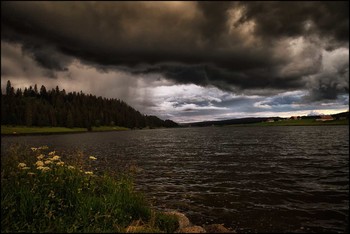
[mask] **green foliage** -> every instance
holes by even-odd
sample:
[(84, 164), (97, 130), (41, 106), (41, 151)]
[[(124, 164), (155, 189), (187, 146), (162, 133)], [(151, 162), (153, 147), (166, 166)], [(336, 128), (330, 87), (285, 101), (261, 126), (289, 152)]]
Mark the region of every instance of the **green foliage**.
[(52, 133), (66, 133), (81, 132), (85, 132), (88, 131), (84, 128), (75, 128), (55, 127), (32, 127), (18, 126), (14, 126), (16, 127), (3, 125), (1, 127), (1, 134), (34, 134), (39, 133), (37, 134)]
[(66, 127), (71, 128), (73, 128), (74, 125), (72, 113), (69, 111), (67, 115)]
[(177, 230), (179, 226), (178, 221), (176, 217), (172, 215), (167, 215), (162, 213), (158, 213), (156, 216), (156, 226), (157, 226), (161, 229), (166, 231), (168, 233), (173, 233)]
[(33, 115), (32, 112), (32, 106), (31, 108), (30, 104), (27, 103), (25, 107), (25, 125), (29, 127), (32, 126)]
[[(39, 134), (60, 133), (72, 133), (81, 132), (85, 132), (88, 130), (85, 128), (77, 128), (55, 127), (37, 127), (15, 126), (11, 126), (1, 125), (1, 134), (7, 135), (28, 134)], [(95, 127), (91, 128), (91, 131), (97, 132), (104, 131), (122, 131), (129, 130), (128, 128), (116, 126), (112, 127), (113, 126), (103, 126), (99, 127)]]
[(114, 127), (112, 126), (102, 126), (98, 127), (94, 127), (93, 126), (92, 131), (118, 131), (129, 130), (128, 128), (115, 126)]
[(131, 225), (142, 223), (137, 230), (143, 232), (173, 232), (176, 228), (172, 219), (151, 210), (142, 194), (135, 192), (132, 178), (127, 174), (121, 174), (116, 177), (107, 174), (95, 175), (94, 164), (97, 159), (93, 156), (87, 157), (80, 153), (65, 162), (55, 151), (49, 152), (46, 146), (30, 149), (20, 145), (13, 145), (7, 150), (6, 154), (2, 155), (1, 174), (1, 232), (53, 232), (119, 232), (132, 231)]

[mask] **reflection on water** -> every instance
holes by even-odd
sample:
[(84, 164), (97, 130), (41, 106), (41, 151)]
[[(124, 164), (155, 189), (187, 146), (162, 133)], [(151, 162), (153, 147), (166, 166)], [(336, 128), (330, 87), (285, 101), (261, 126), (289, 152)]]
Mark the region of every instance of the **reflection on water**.
[(141, 168), (137, 175), (136, 182), (137, 188), (145, 193), (152, 203), (160, 209), (176, 209), (187, 214), (195, 224), (222, 223), (241, 232), (344, 232), (348, 223), (349, 181), (349, 134), (347, 126), (326, 126), (284, 127), (221, 127), (145, 130), (119, 132), (20, 137), (2, 137), (2, 150), (11, 142), (19, 142), (34, 146), (46, 145), (57, 150), (80, 149), (99, 158), (100, 166), (107, 166), (119, 171), (126, 165), (134, 164)]

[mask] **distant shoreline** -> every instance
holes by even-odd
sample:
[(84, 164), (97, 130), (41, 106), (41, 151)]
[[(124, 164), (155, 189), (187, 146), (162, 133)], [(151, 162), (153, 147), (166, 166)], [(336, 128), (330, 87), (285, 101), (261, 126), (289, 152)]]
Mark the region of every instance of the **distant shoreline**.
[(318, 121), (311, 119), (307, 119), (303, 120), (288, 120), (269, 122), (250, 123), (248, 124), (236, 124), (226, 125), (222, 127), (233, 126), (241, 127), (258, 126), (326, 126), (345, 125), (349, 125), (349, 121), (348, 119), (342, 120), (322, 121)]
[[(113, 127), (107, 126), (97, 127), (93, 127), (91, 132), (84, 128), (77, 128), (55, 127), (36, 127), (14, 126), (1, 125), (1, 136), (20, 136), (43, 135), (69, 134), (86, 133), (105, 132), (120, 131), (124, 131), (133, 130), (128, 128), (122, 127)], [(214, 125), (210, 126), (191, 126), (194, 127), (255, 127), (259, 126), (263, 127), (274, 126), (334, 126), (349, 125), (349, 121), (348, 119), (342, 120), (324, 121), (324, 122), (312, 120), (290, 120), (270, 122), (249, 123), (245, 124)], [(192, 128), (189, 126), (184, 127), (179, 128)]]
[(33, 127), (17, 126), (13, 126), (1, 125), (1, 136), (13, 136), (34, 135), (44, 135), (65, 134), (86, 133), (100, 132), (121, 131), (125, 131), (130, 130), (129, 128), (121, 127), (116, 126), (116, 127), (103, 126), (101, 127), (92, 127), (92, 131), (89, 131), (85, 128), (77, 128), (55, 127)]
[(220, 121), (193, 123), (189, 123), (185, 125), (182, 125), (182, 127), (243, 127), (264, 126), (320, 126), (341, 125), (349, 125), (349, 119), (334, 120), (326, 121), (318, 121), (315, 119), (301, 119), (297, 120), (283, 119), (285, 120), (279, 119), (281, 120), (275, 120), (271, 121), (262, 120), (253, 122), (243, 123), (223, 123)]

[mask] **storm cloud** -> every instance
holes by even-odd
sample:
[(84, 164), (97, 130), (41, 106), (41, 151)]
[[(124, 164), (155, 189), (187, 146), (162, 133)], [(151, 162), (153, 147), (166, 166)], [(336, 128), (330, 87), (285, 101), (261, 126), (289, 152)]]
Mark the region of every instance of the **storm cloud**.
[(245, 14), (241, 17), (240, 22), (243, 22), (251, 20), (258, 22), (256, 30), (256, 33), (266, 38), (274, 38), (283, 36), (290, 37), (315, 33), (320, 35), (322, 37), (333, 39), (340, 42), (348, 43), (349, 37), (349, 2), (345, 1), (315, 1), (301, 2), (297, 1), (280, 3), (282, 2), (242, 2), (241, 4), (245, 5)]
[[(18, 77), (23, 81), (24, 77), (37, 82), (39, 76), (62, 81), (64, 76), (73, 83), (86, 77), (87, 82), (97, 83), (94, 79), (118, 85), (118, 98), (122, 93), (133, 104), (141, 108), (146, 106), (152, 109), (160, 106), (160, 100), (149, 94), (141, 96), (135, 91), (135, 84), (144, 84), (137, 92), (148, 90), (145, 86), (158, 85), (194, 85), (210, 89), (215, 87), (222, 91), (243, 97), (242, 102), (232, 98), (227, 101), (207, 103), (208, 111), (228, 111), (222, 108), (231, 102), (238, 105), (245, 103), (253, 108), (262, 108), (293, 100), (293, 103), (312, 103), (342, 101), (349, 91), (349, 3), (333, 1), (321, 2), (218, 2), (175, 2), (103, 2), (99, 1), (79, 2), (1, 2), (2, 80)], [(181, 112), (187, 111), (186, 115), (195, 110), (204, 110), (200, 103), (195, 101), (184, 103), (182, 99), (174, 108)], [(89, 91), (113, 96), (111, 92), (102, 90), (105, 86), (101, 84), (101, 88), (94, 90), (89, 86), (85, 86)], [(304, 95), (298, 97), (280, 97), (286, 94), (294, 94), (299, 92)], [(251, 96), (260, 97), (253, 100)], [(171, 106), (175, 103), (167, 102)]]
[[(36, 61), (43, 66), (55, 70), (65, 70), (71, 61), (68, 56), (79, 58), (85, 63), (110, 69), (122, 66), (135, 73), (146, 72), (158, 72), (179, 83), (192, 83), (205, 86), (213, 85), (222, 89), (237, 91), (252, 89), (270, 88), (280, 90), (294, 90), (311, 84), (305, 77), (321, 73), (322, 67), (322, 50), (329, 49), (348, 48), (349, 25), (348, 2), (162, 2), (1, 2), (2, 22), (2, 40), (22, 43), (24, 51), (30, 52)], [(348, 92), (348, 88), (342, 89), (333, 89), (332, 84), (322, 83), (327, 88), (320, 88), (316, 81), (315, 87), (308, 87), (314, 92)], [(310, 60), (305, 67), (300, 66), (300, 53), (304, 60)], [(304, 44), (293, 45), (293, 41), (302, 38)], [(293, 53), (298, 46), (305, 47), (301, 52)], [(324, 75), (319, 74), (320, 81)], [(326, 97), (337, 97), (332, 94)]]

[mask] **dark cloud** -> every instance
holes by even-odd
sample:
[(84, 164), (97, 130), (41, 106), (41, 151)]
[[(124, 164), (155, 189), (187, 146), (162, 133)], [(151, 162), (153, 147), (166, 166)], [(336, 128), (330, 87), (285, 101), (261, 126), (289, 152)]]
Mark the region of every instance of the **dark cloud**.
[(73, 59), (70, 57), (58, 52), (56, 49), (45, 46), (37, 45), (32, 45), (24, 44), (22, 47), (22, 51), (32, 57), (42, 66), (48, 69), (50, 69), (56, 71), (66, 71), (68, 70), (67, 66), (71, 63)]
[(203, 1), (202, 2), (198, 2), (198, 6), (201, 11), (203, 14), (203, 22), (200, 26), (201, 34), (207, 39), (215, 38), (220, 37), (222, 33), (226, 31), (226, 26), (228, 10), (231, 8), (232, 4), (233, 6), (232, 2), (224, 1), (217, 1), (213, 2)]
[[(134, 73), (161, 73), (167, 78), (183, 84), (195, 83), (202, 86), (213, 85), (224, 90), (240, 92), (251, 92), (251, 90), (272, 89), (284, 91), (308, 88), (312, 93), (312, 100), (337, 98), (337, 95), (348, 91), (348, 72), (341, 76), (342, 69), (333, 73), (343, 88), (331, 82), (323, 82), (321, 49), (335, 50), (340, 47), (348, 47), (349, 33), (349, 23), (348, 2), (330, 2), (166, 2), (1, 2), (1, 38), (6, 41), (21, 43), (25, 52), (29, 54), (43, 67), (51, 71), (66, 71), (69, 64), (76, 58), (101, 70), (122, 68)], [(300, 50), (301, 45), (291, 46), (290, 41), (303, 36), (305, 46), (299, 52), (291, 53), (292, 50)], [(311, 83), (307, 77), (316, 77)], [(54, 72), (50, 76), (55, 77)]]
[(310, 77), (308, 85), (309, 89), (309, 95), (305, 96), (304, 101), (307, 102), (312, 102), (320, 100), (325, 100), (323, 101), (339, 99), (339, 96), (349, 93), (349, 51), (344, 49), (339, 49), (331, 52), (327, 52), (323, 53), (323, 60), (322, 71)]
[[(310, 102), (308, 101), (329, 100), (333, 100), (337, 99), (339, 95), (346, 94), (350, 93), (349, 92), (349, 88), (348, 83), (341, 82), (340, 80), (334, 79), (333, 74), (331, 75), (327, 75), (321, 74), (316, 81), (316, 84), (312, 86), (311, 90), (309, 95), (305, 96), (305, 101)], [(347, 70), (347, 76), (344, 77), (344, 79), (349, 79), (349, 75)]]
[(348, 42), (349, 38), (349, 1), (326, 1), (318, 2), (314, 1), (302, 2), (297, 1), (289, 2), (278, 2), (241, 2), (240, 4), (245, 5), (245, 14), (243, 14), (239, 22), (241, 23), (245, 21), (253, 19), (258, 22), (256, 33), (264, 37), (268, 38), (285, 36), (290, 37), (306, 34), (314, 31), (325, 37), (333, 37), (344, 42)]
[[(191, 83), (203, 86), (213, 85), (225, 91), (234, 91), (239, 93), (246, 89), (259, 89), (268, 88), (283, 89), (285, 90), (303, 87), (305, 86), (305, 82), (298, 76), (293, 76), (293, 75), (281, 77), (276, 74), (270, 69), (265, 68), (253, 69), (245, 72), (232, 70), (225, 68), (220, 68), (214, 65), (206, 65), (202, 64), (198, 65), (174, 64), (167, 63), (169, 64), (160, 64), (153, 66), (149, 66), (146, 68), (134, 68), (128, 70), (136, 74), (153, 72), (154, 73), (161, 73), (166, 77), (172, 80), (185, 84), (189, 84)], [(269, 92), (265, 93), (269, 95)]]

